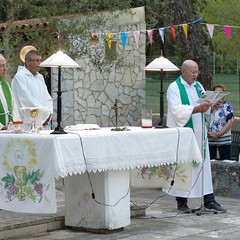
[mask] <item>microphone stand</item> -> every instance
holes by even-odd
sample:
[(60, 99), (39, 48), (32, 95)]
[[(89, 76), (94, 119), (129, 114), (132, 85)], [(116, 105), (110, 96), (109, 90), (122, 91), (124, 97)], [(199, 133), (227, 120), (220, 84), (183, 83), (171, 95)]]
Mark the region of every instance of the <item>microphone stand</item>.
[(206, 158), (206, 138), (207, 140), (205, 125), (205, 115), (206, 114), (202, 113), (202, 144), (201, 149), (203, 161), (202, 159), (202, 170), (201, 168), (202, 174), (202, 190), (201, 188), (202, 193), (201, 200), (201, 204), (200, 208), (194, 209), (193, 208), (192, 213), (196, 213), (197, 216), (200, 216), (202, 214), (207, 214), (212, 213), (216, 214), (218, 213), (217, 211), (213, 209), (209, 209), (204, 206), (204, 165)]

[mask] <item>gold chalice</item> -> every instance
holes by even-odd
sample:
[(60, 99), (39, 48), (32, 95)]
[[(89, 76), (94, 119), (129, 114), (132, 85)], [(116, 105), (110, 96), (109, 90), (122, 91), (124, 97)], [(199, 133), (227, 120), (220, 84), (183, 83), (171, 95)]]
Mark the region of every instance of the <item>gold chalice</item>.
[(27, 171), (25, 166), (14, 166), (14, 170), (13, 168), (16, 178), (16, 185), (18, 186), (18, 190), (17, 195), (18, 200), (23, 201), (25, 200), (26, 195), (23, 191), (24, 181), (24, 179), (26, 175)]

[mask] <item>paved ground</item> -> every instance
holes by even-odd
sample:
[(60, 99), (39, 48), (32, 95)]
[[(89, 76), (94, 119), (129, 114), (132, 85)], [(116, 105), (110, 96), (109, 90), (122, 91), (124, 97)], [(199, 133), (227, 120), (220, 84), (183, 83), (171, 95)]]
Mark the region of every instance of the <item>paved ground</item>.
[[(57, 191), (58, 205), (58, 213), (55, 215), (33, 215), (0, 211), (0, 239), (56, 240), (62, 239), (67, 240), (79, 239), (94, 240), (115, 240), (117, 239), (140, 240), (163, 239), (161, 240), (180, 239), (188, 240), (231, 239), (240, 239), (240, 212), (239, 214), (240, 199), (227, 198), (217, 197), (218, 202), (223, 206), (228, 209), (227, 213), (222, 214), (204, 213), (199, 216), (195, 214), (178, 214), (176, 210), (176, 205), (175, 198), (171, 196), (166, 196), (158, 189), (131, 189), (131, 201), (137, 205), (150, 205), (146, 210), (146, 215), (141, 217), (131, 219), (131, 225), (118, 232), (109, 234), (101, 234), (82, 232), (71, 229), (64, 229), (64, 195), (63, 191)], [(191, 199), (189, 202), (189, 207), (196, 208), (201, 206), (201, 199)], [(47, 229), (54, 229), (63, 228), (60, 230), (50, 231), (45, 230), (47, 223)], [(23, 234), (28, 236), (21, 237)]]

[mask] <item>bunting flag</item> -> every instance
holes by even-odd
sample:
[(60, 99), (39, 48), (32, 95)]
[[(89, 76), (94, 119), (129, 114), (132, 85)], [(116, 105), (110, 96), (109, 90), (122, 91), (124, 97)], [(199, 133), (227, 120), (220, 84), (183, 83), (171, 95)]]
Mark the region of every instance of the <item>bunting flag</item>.
[(91, 34), (91, 37), (92, 41), (97, 41), (98, 39), (98, 35), (96, 34)]
[(192, 22), (193, 24), (198, 23), (202, 20), (202, 17), (200, 17), (200, 18), (195, 20)]
[(96, 50), (98, 39), (98, 35), (93, 33), (93, 34), (90, 35), (91, 42)]
[(206, 24), (207, 28), (211, 38), (213, 37), (214, 28), (214, 24)]
[(140, 31), (134, 31), (133, 33), (134, 39), (138, 50), (139, 46), (139, 41), (140, 35)]
[(111, 48), (112, 42), (112, 33), (106, 33), (106, 39), (109, 49)]
[(152, 30), (147, 30), (148, 35), (150, 42), (151, 46), (152, 45), (153, 35), (153, 30), (151, 29)]
[(175, 42), (175, 41), (176, 33), (175, 35), (176, 27), (175, 26), (171, 26), (170, 28), (172, 41)]
[[(199, 23), (202, 25), (206, 25), (208, 31), (211, 38), (213, 37), (213, 33), (216, 26), (220, 26), (224, 28), (225, 34), (227, 39), (230, 40), (231, 32), (232, 28), (240, 28), (240, 26), (234, 26), (214, 24), (204, 23), (200, 23), (202, 19), (202, 17), (191, 22), (187, 23), (158, 28), (157, 29), (141, 30), (133, 31), (132, 33), (137, 48), (139, 48), (140, 34), (142, 32), (146, 33), (147, 32), (149, 40), (151, 45), (153, 44), (153, 35), (155, 30), (158, 30), (159, 33), (161, 38), (162, 43), (164, 44), (165, 39), (164, 41), (166, 31), (164, 30), (169, 29), (169, 30), (171, 34), (171, 38), (172, 42), (175, 42), (176, 37), (176, 33), (177, 27), (182, 27), (185, 35), (186, 39), (188, 39), (188, 33), (189, 25), (193, 24), (197, 24)], [(100, 37), (105, 39), (107, 43), (109, 48), (111, 49), (113, 36), (114, 36), (114, 40), (115, 39), (121, 38), (124, 48), (126, 47), (127, 39), (129, 36), (130, 31), (125, 31), (127, 32), (113, 33), (106, 33), (104, 32), (100, 33), (96, 33), (90, 34), (90, 42), (89, 39), (89, 32), (86, 37), (86, 34), (77, 35), (69, 37), (68, 37), (70, 40), (73, 46), (79, 48), (83, 47), (83, 44), (85, 47), (85, 42), (94, 43), (95, 48), (96, 47)], [(60, 33), (61, 32), (56, 32), (56, 35), (59, 41), (62, 37)], [(84, 41), (87, 39), (89, 41)]]
[(126, 47), (127, 37), (128, 33), (127, 35), (127, 32), (121, 32), (120, 34), (123, 45), (124, 49)]
[(159, 29), (159, 33), (161, 37), (162, 42), (164, 45), (164, 28), (159, 28), (158, 31)]
[(186, 39), (188, 38), (188, 24), (186, 23), (187, 24), (182, 24), (182, 25)]
[(230, 26), (224, 26), (224, 28), (225, 34), (227, 39), (229, 40), (230, 38), (232, 27)]

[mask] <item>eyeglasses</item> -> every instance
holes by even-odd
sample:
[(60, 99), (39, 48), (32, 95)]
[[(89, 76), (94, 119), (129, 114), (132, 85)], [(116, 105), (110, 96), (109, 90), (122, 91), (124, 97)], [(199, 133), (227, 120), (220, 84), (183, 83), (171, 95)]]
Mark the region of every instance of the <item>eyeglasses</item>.
[(0, 68), (7, 68), (7, 64), (0, 64)]
[(192, 71), (191, 74), (196, 75), (200, 74), (200, 71)]
[(30, 61), (38, 63), (41, 63), (42, 61), (42, 59), (31, 59), (33, 60), (28, 60)]

